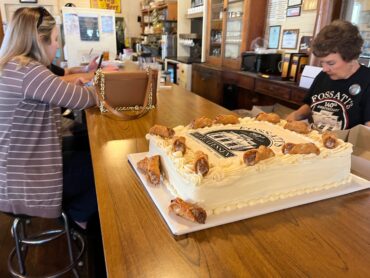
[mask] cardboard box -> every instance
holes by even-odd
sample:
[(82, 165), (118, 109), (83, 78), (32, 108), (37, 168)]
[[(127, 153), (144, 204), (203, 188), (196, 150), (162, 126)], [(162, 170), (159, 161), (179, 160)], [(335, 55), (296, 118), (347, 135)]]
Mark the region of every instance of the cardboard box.
[(285, 119), (290, 113), (294, 111), (294, 110), (290, 108), (285, 106), (278, 103), (275, 104), (270, 106), (253, 106), (252, 110), (250, 112), (252, 116), (253, 117), (257, 116), (260, 112), (270, 113), (272, 112), (277, 114), (281, 117), (279, 118)]
[(233, 110), (234, 113), (238, 114), (239, 117), (255, 117), (260, 113), (262, 112), (269, 113), (273, 112), (279, 115), (281, 119), (285, 119), (290, 113), (294, 111), (294, 110), (278, 103), (275, 104), (270, 106), (254, 106), (253, 105), (252, 110), (241, 109)]
[(318, 67), (306, 65), (303, 70), (299, 85), (300, 87), (307, 88), (307, 89), (310, 88), (315, 78), (322, 70), (322, 68), (320, 67)]
[(348, 139), (349, 143), (353, 144), (353, 151), (351, 161), (351, 170), (354, 174), (364, 178), (370, 181), (370, 140), (369, 142), (370, 134), (370, 127), (362, 125), (358, 125), (349, 130)]
[(334, 130), (336, 131), (332, 131), (337, 137), (338, 138), (346, 142), (348, 141), (348, 137), (349, 133), (350, 130)]

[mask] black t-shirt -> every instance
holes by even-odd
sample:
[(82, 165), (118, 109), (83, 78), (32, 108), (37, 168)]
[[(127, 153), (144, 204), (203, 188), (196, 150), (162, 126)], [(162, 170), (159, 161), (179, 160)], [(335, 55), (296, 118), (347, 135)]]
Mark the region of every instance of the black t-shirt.
[(352, 76), (347, 79), (336, 80), (332, 80), (326, 73), (322, 72), (316, 77), (307, 94), (304, 99), (304, 103), (309, 105), (312, 111), (312, 115), (314, 122), (318, 128), (326, 130), (348, 129), (360, 124), (364, 124), (370, 120), (370, 69), (362, 65)]

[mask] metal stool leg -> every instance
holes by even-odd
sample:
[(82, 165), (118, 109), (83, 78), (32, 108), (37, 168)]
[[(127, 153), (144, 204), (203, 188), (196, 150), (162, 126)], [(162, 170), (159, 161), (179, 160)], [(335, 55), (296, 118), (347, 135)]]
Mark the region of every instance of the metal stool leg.
[[(66, 235), (68, 247), (68, 251), (70, 259), (70, 263), (72, 263), (72, 265), (75, 261), (73, 254), (72, 244), (71, 235), (68, 222), (68, 219), (65, 213), (63, 211), (62, 213), (62, 217), (64, 221), (64, 224)], [(74, 266), (72, 270), (76, 278), (80, 277), (79, 276), (79, 275), (75, 267)]]
[[(19, 217), (15, 216), (11, 230), (11, 232), (15, 240), (15, 246), (11, 252), (8, 259), (8, 268), (11, 274), (15, 277), (23, 278), (28, 277), (26, 274), (25, 259), (27, 251), (28, 245), (36, 246), (52, 241), (64, 235), (65, 234), (66, 236), (68, 247), (69, 264), (62, 269), (44, 276), (44, 278), (53, 278), (58, 277), (72, 270), (75, 277), (79, 277), (76, 267), (84, 252), (85, 246), (84, 240), (81, 235), (76, 232), (72, 233), (77, 242), (78, 252), (77, 256), (73, 256), (73, 250), (72, 246), (71, 233), (66, 215), (62, 212), (63, 225), (63, 229), (59, 229), (47, 230), (35, 235), (27, 235), (25, 229), (27, 218)], [(19, 273), (14, 269), (12, 262), (15, 255), (17, 255), (19, 269)]]
[(21, 242), (21, 247), (22, 255), (24, 259), (23, 259), (24, 261), (27, 255), (28, 248), (27, 244), (23, 244), (23, 240), (27, 238), (26, 229), (26, 225), (27, 225), (32, 221), (29, 219), (20, 219), (20, 237), (22, 241)]
[[(22, 240), (25, 239), (21, 237), (24, 235), (24, 231), (23, 220), (19, 218), (17, 218), (13, 221), (12, 230), (12, 234), (15, 240), (16, 248), (15, 246), (18, 261), (19, 271), (22, 275), (26, 275), (24, 259), (22, 249)], [(22, 231), (20, 232), (22, 233), (18, 234), (18, 227), (20, 226)]]

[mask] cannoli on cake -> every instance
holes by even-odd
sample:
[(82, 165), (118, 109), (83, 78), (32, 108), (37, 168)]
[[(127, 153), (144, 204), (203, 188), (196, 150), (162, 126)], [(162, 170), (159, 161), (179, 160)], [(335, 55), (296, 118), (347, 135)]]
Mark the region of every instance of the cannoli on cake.
[(212, 126), (212, 119), (208, 118), (203, 116), (203, 117), (198, 118), (193, 120), (190, 124), (190, 128), (195, 129), (201, 128), (208, 127)]
[(153, 135), (157, 135), (162, 137), (165, 138), (172, 138), (175, 133), (173, 129), (162, 125), (157, 125), (157, 124), (150, 128), (149, 133)]
[(254, 149), (246, 151), (243, 156), (243, 159), (244, 161), (247, 166), (252, 166), (258, 163), (259, 161), (267, 159), (275, 156), (275, 155), (271, 148), (261, 145), (258, 149)]
[(306, 123), (302, 121), (289, 121), (285, 124), (284, 128), (298, 133), (304, 134), (308, 134), (310, 131), (309, 125)]
[(202, 208), (198, 206), (184, 201), (180, 198), (176, 198), (176, 199), (171, 200), (171, 204), (169, 206), (169, 210), (182, 217), (191, 221), (196, 222), (203, 224), (205, 223), (207, 216), (207, 215), (206, 211)]
[(208, 155), (206, 154), (201, 151), (197, 151), (195, 152), (194, 165), (194, 170), (197, 174), (199, 173), (203, 176), (204, 176), (208, 173), (209, 169)]
[(185, 137), (181, 136), (175, 136), (172, 140), (172, 149), (174, 152), (181, 151), (183, 155), (186, 151), (186, 146), (185, 141), (186, 141)]
[(274, 113), (269, 113), (261, 112), (256, 116), (256, 120), (259, 121), (266, 121), (271, 123), (276, 124), (280, 122), (280, 116), (278, 114)]
[(149, 182), (157, 186), (160, 182), (160, 157), (159, 155), (155, 155), (151, 157), (146, 157), (138, 162), (137, 165), (138, 169), (146, 176)]
[(332, 133), (328, 132), (326, 132), (322, 134), (322, 138), (323, 144), (326, 148), (330, 149), (334, 149), (338, 145), (338, 141), (336, 135)]
[(313, 153), (317, 155), (321, 154), (320, 153), (320, 149), (313, 143), (303, 143), (297, 144), (291, 143), (287, 143), (283, 145), (282, 150), (283, 154), (309, 154)]
[(217, 116), (216, 117), (214, 121), (215, 124), (225, 124), (223, 125), (232, 124), (238, 124), (239, 122), (239, 118), (237, 116), (230, 114), (224, 115), (226, 114), (221, 114)]

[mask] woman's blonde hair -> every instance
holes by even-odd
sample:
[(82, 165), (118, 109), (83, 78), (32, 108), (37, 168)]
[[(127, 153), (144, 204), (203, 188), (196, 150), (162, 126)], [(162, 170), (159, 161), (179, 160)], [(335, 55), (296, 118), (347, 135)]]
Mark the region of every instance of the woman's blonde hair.
[(51, 44), (51, 33), (56, 24), (55, 20), (45, 8), (41, 7), (34, 8), (20, 8), (15, 12), (11, 21), (6, 31), (0, 51), (0, 72), (8, 62), (14, 59), (18, 61), (21, 66), (27, 65), (30, 61), (35, 60), (47, 66), (50, 62), (45, 50), (43, 44)]

